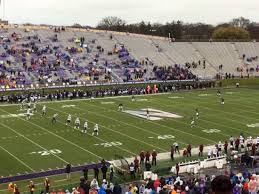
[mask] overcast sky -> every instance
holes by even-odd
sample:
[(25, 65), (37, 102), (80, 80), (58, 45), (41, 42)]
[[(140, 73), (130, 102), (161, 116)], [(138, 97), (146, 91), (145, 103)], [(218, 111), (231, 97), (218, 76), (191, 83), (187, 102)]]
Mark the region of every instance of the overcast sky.
[[(221, 23), (225, 21), (229, 21), (233, 18), (242, 16), (254, 21), (259, 22), (259, 0), (5, 0), (5, 19), (9, 20), (12, 23), (24, 23), (28, 22), (36, 24), (69, 25), (76, 23), (79, 23), (85, 25), (95, 26), (103, 17), (110, 16), (118, 16), (130, 23), (140, 22), (142, 20), (147, 21), (164, 23), (168, 21), (179, 20), (186, 22), (199, 22), (215, 24)], [(3, 14), (2, 9), (1, 11), (1, 17)]]

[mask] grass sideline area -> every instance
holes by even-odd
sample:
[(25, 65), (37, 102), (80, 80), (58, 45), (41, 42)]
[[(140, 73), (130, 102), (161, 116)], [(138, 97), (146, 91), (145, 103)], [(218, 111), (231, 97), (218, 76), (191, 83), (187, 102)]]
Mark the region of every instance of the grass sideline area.
[(239, 83), (240, 85), (240, 87), (254, 87), (259, 86), (259, 78), (257, 77), (252, 78), (232, 79), (226, 79), (218, 81), (218, 82), (222, 82), (222, 86), (225, 87), (232, 86), (236, 86), (236, 83)]
[[(242, 88), (234, 89), (221, 90), (225, 101), (225, 105), (220, 105), (220, 98), (216, 96), (216, 90), (191, 91), (153, 95), (140, 96), (136, 96), (136, 101), (132, 102), (130, 97), (118, 97), (64, 101), (41, 102), (37, 104), (37, 112), (30, 120), (26, 120), (25, 117), (18, 115), (25, 113), (25, 109), (21, 111), (19, 105), (0, 105), (0, 131), (2, 135), (0, 143), (0, 160), (5, 161), (2, 165), (0, 172), (0, 176), (7, 176), (42, 170), (54, 169), (58, 167), (63, 167), (68, 162), (75, 165), (100, 161), (103, 158), (110, 160), (115, 159), (115, 155), (120, 155), (126, 157), (131, 157), (139, 154), (140, 150), (149, 151), (155, 149), (159, 152), (166, 152), (170, 151), (170, 147), (176, 140), (180, 145), (180, 149), (191, 143), (194, 147), (202, 143), (209, 146), (219, 141), (229, 140), (230, 135), (239, 136), (241, 132), (246, 136), (251, 136), (256, 137), (259, 133), (259, 126), (258, 111), (259, 105), (258, 98), (259, 90)], [(162, 115), (160, 120), (149, 120), (140, 116), (146, 108), (152, 109), (182, 116), (182, 118), (166, 118)], [(82, 134), (71, 126), (66, 126), (65, 123), (68, 114), (72, 114), (73, 122), (76, 117), (80, 117), (82, 127), (84, 121), (87, 120), (89, 125), (89, 130), (88, 135)], [(200, 115), (194, 128), (190, 128), (190, 121), (195, 115), (195, 108), (198, 108)], [(100, 135), (96, 137), (91, 136), (95, 122), (100, 125)], [(59, 113), (58, 122), (54, 124), (51, 123), (51, 118), (54, 113)], [(41, 117), (41, 109), (44, 104), (47, 106), (47, 117)], [(125, 109), (132, 112), (120, 112), (117, 110), (120, 103), (124, 105)], [(79, 182), (79, 175), (73, 175), (75, 182)], [(60, 181), (60, 184), (68, 184), (67, 181)], [(0, 190), (7, 188), (1, 185)], [(43, 179), (39, 179), (40, 184)]]

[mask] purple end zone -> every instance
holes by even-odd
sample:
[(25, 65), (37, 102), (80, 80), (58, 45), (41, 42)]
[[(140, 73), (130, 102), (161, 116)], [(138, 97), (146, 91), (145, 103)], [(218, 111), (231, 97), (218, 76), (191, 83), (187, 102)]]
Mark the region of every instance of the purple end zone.
[[(66, 173), (65, 167), (61, 169), (51, 170), (42, 172), (32, 173), (21, 175), (20, 175), (9, 177), (0, 178), (0, 184), (6, 183), (19, 181), (33, 179), (37, 178), (46, 177), (50, 176), (63, 174)], [(86, 168), (89, 170), (92, 169), (94, 169), (95, 165), (97, 165), (99, 169), (103, 165), (100, 163), (97, 164), (92, 164), (87, 165), (77, 166), (71, 168), (71, 172), (77, 172), (81, 171)], [(105, 164), (109, 166), (110, 164), (109, 162), (105, 162), (107, 163)]]

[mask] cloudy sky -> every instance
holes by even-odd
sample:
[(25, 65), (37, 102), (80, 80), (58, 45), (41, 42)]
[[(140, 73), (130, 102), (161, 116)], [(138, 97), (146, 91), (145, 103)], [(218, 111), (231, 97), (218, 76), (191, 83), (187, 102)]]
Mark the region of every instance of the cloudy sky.
[[(5, 2), (5, 19), (9, 20), (12, 23), (24, 23), (28, 22), (36, 24), (69, 25), (77, 23), (94, 26), (104, 17), (109, 16), (118, 16), (130, 23), (140, 22), (141, 20), (155, 22), (163, 22), (177, 20), (181, 20), (185, 22), (203, 22), (215, 24), (230, 20), (236, 17), (242, 16), (254, 21), (259, 22), (259, 0), (1, 0)], [(3, 10), (1, 10), (0, 15), (3, 16)]]

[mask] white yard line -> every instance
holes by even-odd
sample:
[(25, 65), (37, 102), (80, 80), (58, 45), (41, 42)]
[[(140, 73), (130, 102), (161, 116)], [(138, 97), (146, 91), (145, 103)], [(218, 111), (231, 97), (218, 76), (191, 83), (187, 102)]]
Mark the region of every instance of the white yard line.
[[(135, 155), (139, 155), (135, 153), (134, 153), (129, 150), (122, 148), (118, 146), (113, 146), (115, 147), (126, 152), (135, 156)], [(103, 142), (108, 143), (109, 143), (109, 142), (103, 139), (96, 136), (91, 136), (90, 134), (86, 134), (89, 136), (97, 139)], [(58, 121), (56, 121), (64, 125), (65, 126), (66, 126), (65, 123)]]
[(24, 166), (29, 169), (33, 172), (37, 172), (36, 171), (24, 162), (10, 152), (1, 146), (0, 147), (0, 148), (14, 158), (20, 163)]
[[(144, 131), (147, 133), (149, 133), (157, 136), (162, 135), (157, 133), (156, 133), (152, 131), (147, 130), (143, 128), (139, 127), (136, 125), (130, 124), (120, 120), (115, 119), (111, 117), (106, 116), (102, 114), (100, 114), (87, 110), (87, 112), (97, 115), (101, 117), (107, 118), (107, 119), (122, 123), (131, 127)], [(89, 105), (96, 107), (101, 108), (103, 108), (92, 104), (86, 104)], [(82, 111), (85, 109), (77, 108), (78, 107), (74, 107), (72, 108), (77, 109)], [(178, 141), (180, 143), (185, 145), (189, 145), (188, 144), (184, 142)], [(112, 110), (110, 111), (114, 112), (119, 113), (117, 112)], [(162, 148), (161, 148), (157, 147), (162, 150), (164, 149)], [(105, 109), (104, 107), (103, 109)], [(166, 151), (165, 149), (164, 151)]]
[[(50, 131), (49, 131), (43, 127), (28, 120), (24, 119), (20, 117), (17, 118), (21, 120), (22, 120), (31, 124), (32, 125), (33, 125), (39, 128), (52, 135), (53, 136), (54, 136), (62, 140), (63, 141), (67, 142), (67, 143), (72, 145), (92, 155), (98, 158), (98, 159), (102, 159), (101, 157), (94, 153), (74, 143), (54, 133)], [(6, 112), (4, 113), (10, 114), (10, 113), (1, 109), (1, 111)]]
[[(211, 143), (216, 143), (215, 141), (205, 138), (189, 133), (184, 131), (180, 130), (170, 127), (167, 126), (153, 121), (147, 120), (145, 121), (151, 123), (152, 123), (156, 125), (162, 126), (171, 130), (172, 131), (176, 131), (180, 133), (184, 133), (184, 134), (192, 136), (198, 138), (208, 141), (213, 142)], [(99, 108), (108, 109), (106, 108), (100, 107), (93, 104), (88, 103), (87, 105), (94, 106)], [(143, 119), (129, 114), (129, 116), (139, 119), (143, 120)], [(178, 142), (186, 145), (188, 144), (186, 143), (182, 142)], [(110, 111), (118, 113), (116, 111), (112, 110)], [(123, 121), (116, 120), (116, 121), (121, 122)], [(110, 119), (112, 118), (108, 117), (106, 118), (110, 118)], [(96, 114), (98, 113), (93, 113)], [(75, 106), (74, 108), (76, 108)], [(77, 109), (79, 109), (78, 107)], [(81, 110), (83, 110), (82, 108)], [(88, 112), (90, 112), (89, 110)], [(134, 127), (136, 127), (135, 125)]]
[[(12, 128), (6, 125), (1, 123), (0, 125), (4, 126), (4, 127), (9, 129), (18, 135), (22, 137), (31, 143), (40, 148), (44, 150), (44, 151), (48, 151), (49, 150), (45, 148), (32, 140), (26, 137), (22, 134), (18, 132)], [(51, 155), (66, 163), (67, 165), (69, 162), (60, 157), (55, 154), (54, 154), (51, 152), (49, 152)]]
[[(128, 135), (122, 133), (118, 131), (114, 130), (102, 125), (99, 125), (102, 127), (114, 132), (126, 137), (131, 139), (140, 143), (145, 144), (149, 146), (155, 148), (159, 148), (153, 145), (142, 141)], [(48, 107), (48, 108), (64, 114), (68, 115), (69, 113), (55, 109), (55, 108)], [(168, 151), (162, 148), (160, 149), (163, 151)], [(89, 121), (90, 123), (95, 124), (94, 122)], [(81, 117), (80, 117), (82, 119), (86, 119)]]

